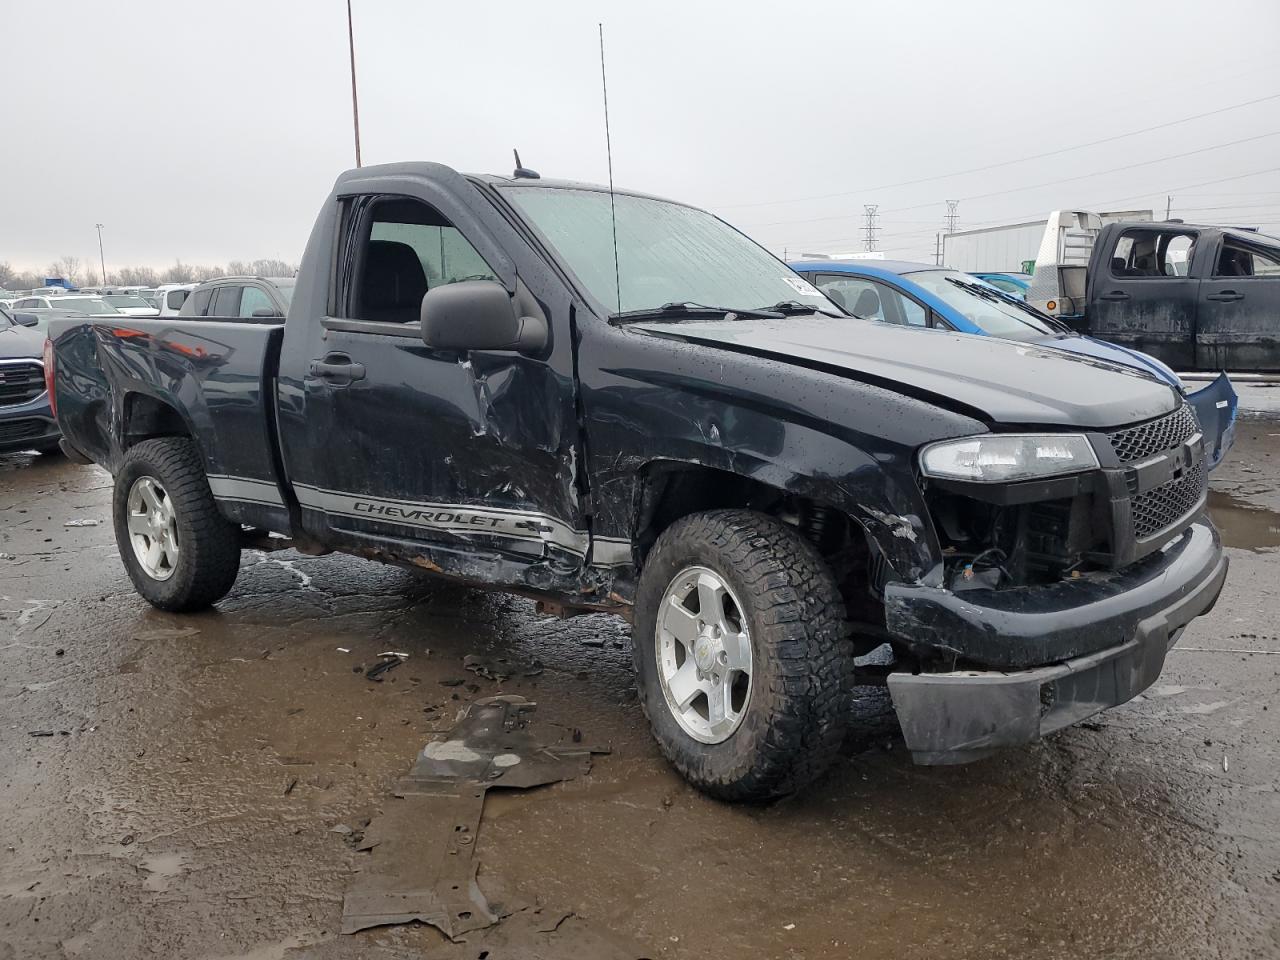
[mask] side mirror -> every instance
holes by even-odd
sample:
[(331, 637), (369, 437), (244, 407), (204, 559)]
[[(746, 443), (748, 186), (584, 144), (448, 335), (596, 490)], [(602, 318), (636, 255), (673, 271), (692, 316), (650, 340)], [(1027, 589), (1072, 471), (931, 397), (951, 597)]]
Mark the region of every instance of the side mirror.
[(27, 327), (34, 327), (38, 325), (38, 316), (28, 313), (14, 313), (14, 320), (20, 325)]
[(258, 308), (253, 311), (252, 317), (257, 318), (277, 318), (281, 315), (274, 308)]
[(487, 350), (509, 350), (527, 354), (537, 353), (545, 348), (549, 336), (545, 320), (540, 317), (518, 316), (511, 296), (500, 283), (492, 280), (469, 280), (442, 285), (429, 290), (423, 297), (420, 310), (422, 340), (432, 349), (450, 351)]

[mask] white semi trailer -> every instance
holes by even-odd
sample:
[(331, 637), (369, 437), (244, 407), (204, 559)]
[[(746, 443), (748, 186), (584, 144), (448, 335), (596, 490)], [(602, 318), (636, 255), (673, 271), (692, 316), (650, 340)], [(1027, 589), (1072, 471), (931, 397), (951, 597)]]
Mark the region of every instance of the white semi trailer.
[[(1038, 259), (1050, 217), (1037, 220), (955, 232), (943, 235), (943, 264), (965, 272), (994, 272), (1031, 273), (1034, 262)], [(1095, 215), (1102, 224), (1121, 221), (1150, 221), (1154, 218), (1151, 210), (1103, 212)]]

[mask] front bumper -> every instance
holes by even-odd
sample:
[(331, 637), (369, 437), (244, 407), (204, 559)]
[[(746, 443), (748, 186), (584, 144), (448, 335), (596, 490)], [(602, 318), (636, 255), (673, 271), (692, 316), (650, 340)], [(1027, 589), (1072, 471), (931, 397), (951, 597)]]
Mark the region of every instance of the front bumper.
[(21, 404), (0, 406), (0, 452), (6, 452), (49, 447), (57, 443), (60, 433), (46, 393), (35, 399)]
[[(1167, 651), (1190, 621), (1211, 609), (1221, 591), (1228, 566), (1216, 528), (1203, 520), (1135, 569), (1100, 581), (1069, 581), (1049, 587), (957, 593), (890, 583), (896, 601), (890, 605), (890, 632), (900, 633), (924, 622), (931, 632), (942, 633), (959, 656), (999, 665), (1000, 669), (889, 675), (888, 684), (908, 748), (918, 764), (968, 763), (1002, 747), (1024, 744), (1132, 698), (1159, 677)], [(1076, 589), (1075, 604), (1067, 603)]]

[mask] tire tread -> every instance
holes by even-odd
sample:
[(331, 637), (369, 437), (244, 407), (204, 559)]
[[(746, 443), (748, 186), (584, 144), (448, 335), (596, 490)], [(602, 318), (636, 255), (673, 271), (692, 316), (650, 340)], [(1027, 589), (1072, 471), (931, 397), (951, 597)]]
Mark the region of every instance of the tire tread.
[[(713, 548), (752, 594), (742, 598), (773, 662), (768, 670), (754, 669), (752, 697), (763, 696), (772, 715), (763, 736), (754, 742), (746, 771), (720, 772), (705, 750), (685, 749), (658, 736), (664, 753), (682, 775), (701, 790), (724, 800), (766, 800), (789, 794), (818, 778), (838, 755), (846, 727), (853, 653), (840, 590), (818, 550), (796, 531), (764, 513), (729, 509), (695, 514), (677, 521), (660, 535), (646, 562), (645, 572), (661, 569), (665, 557), (690, 543), (703, 542)], [(652, 630), (652, 618), (637, 611), (636, 658), (641, 657), (651, 644), (643, 638)], [(667, 584), (645, 584), (643, 572), (640, 593), (663, 592)], [(640, 700), (652, 722), (649, 702), (642, 688)], [(767, 690), (756, 686), (758, 678), (767, 680)], [(658, 708), (666, 709), (659, 691)]]

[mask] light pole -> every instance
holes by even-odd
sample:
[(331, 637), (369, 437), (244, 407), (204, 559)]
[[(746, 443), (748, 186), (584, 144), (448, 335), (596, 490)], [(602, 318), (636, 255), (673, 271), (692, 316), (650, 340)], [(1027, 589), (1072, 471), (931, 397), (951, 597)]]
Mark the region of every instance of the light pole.
[(102, 230), (104, 225), (100, 223), (95, 224), (98, 234), (100, 253), (100, 261), (103, 287), (105, 287), (107, 283), (105, 268), (105, 260), (103, 252)]
[(355, 64), (351, 3), (351, 0), (347, 0), (349, 51), (352, 97), (354, 138), (356, 167), (362, 166), (361, 160), (358, 105)]

